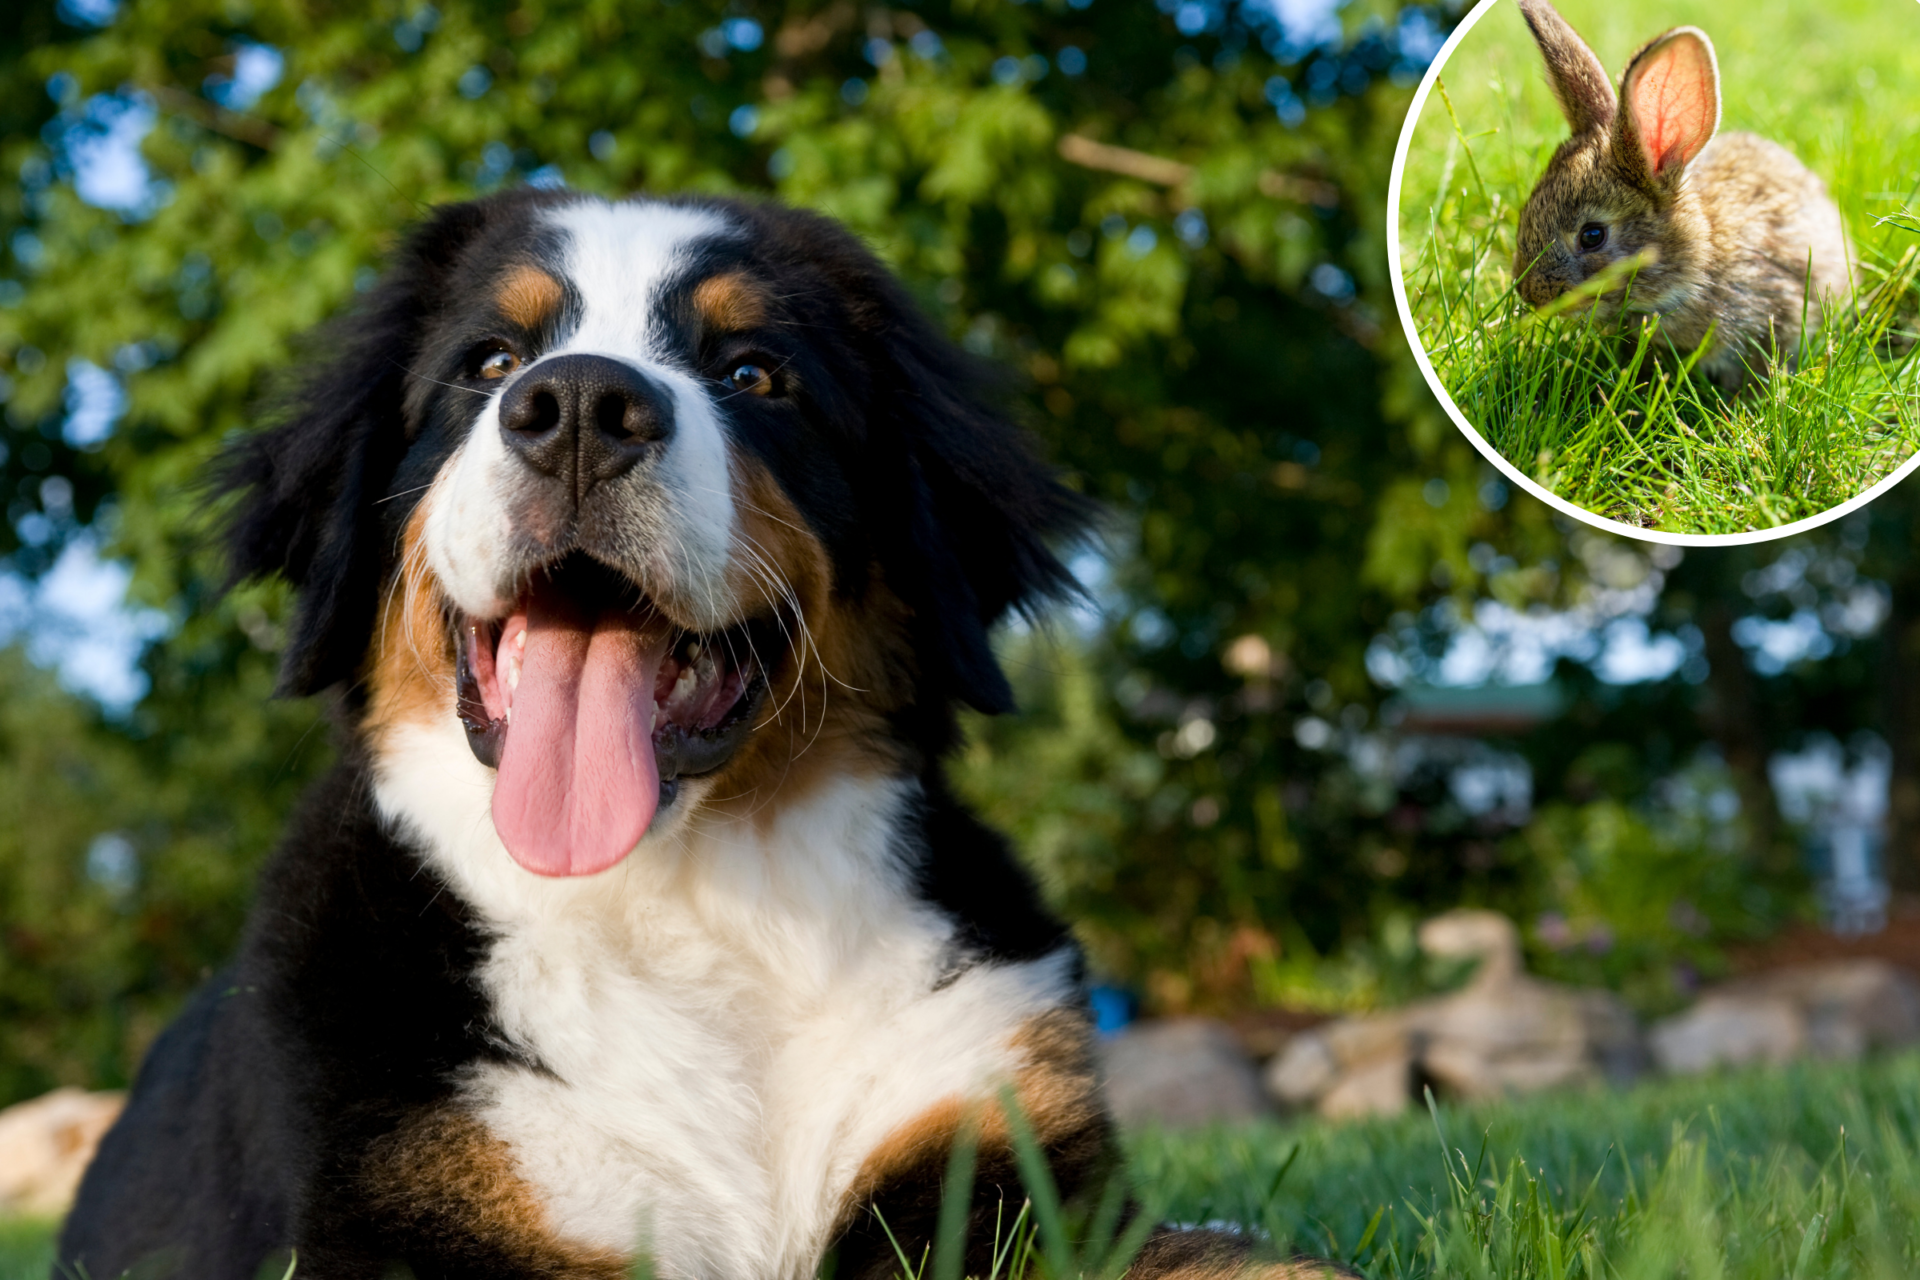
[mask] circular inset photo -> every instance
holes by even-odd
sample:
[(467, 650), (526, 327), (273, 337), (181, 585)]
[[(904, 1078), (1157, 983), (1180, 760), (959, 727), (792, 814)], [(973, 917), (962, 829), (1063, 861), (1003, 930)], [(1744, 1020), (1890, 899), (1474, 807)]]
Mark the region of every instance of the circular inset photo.
[(1752, 541), (1840, 514), (1920, 461), (1920, 110), (1920, 4), (1899, 0), (1486, 0), (1464, 19), (1423, 81), (1399, 143), (1388, 226), (1401, 316), (1435, 391), (1476, 444), (1518, 483), (1575, 515), (1663, 541)]

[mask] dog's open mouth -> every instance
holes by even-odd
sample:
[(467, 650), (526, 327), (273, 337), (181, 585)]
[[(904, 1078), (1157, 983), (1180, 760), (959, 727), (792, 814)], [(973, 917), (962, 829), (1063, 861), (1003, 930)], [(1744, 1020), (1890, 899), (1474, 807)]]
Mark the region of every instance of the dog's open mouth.
[(773, 628), (746, 623), (712, 634), (687, 631), (666, 618), (619, 576), (577, 555), (540, 574), (506, 617), (493, 620), (458, 618), (458, 712), (476, 758), (498, 770), (491, 809), (496, 829), (509, 852), (524, 868), (547, 875), (587, 875), (617, 864), (640, 841), (659, 809), (673, 802), (681, 779), (711, 772), (727, 762), (751, 733), (767, 687), (760, 658)]

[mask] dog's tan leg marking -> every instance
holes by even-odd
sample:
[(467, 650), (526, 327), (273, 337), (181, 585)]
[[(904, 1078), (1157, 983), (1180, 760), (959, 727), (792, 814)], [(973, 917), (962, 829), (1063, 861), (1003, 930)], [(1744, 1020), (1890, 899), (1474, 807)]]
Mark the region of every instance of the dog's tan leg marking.
[(558, 1280), (621, 1280), (628, 1275), (628, 1260), (607, 1251), (571, 1245), (552, 1234), (543, 1205), (516, 1170), (509, 1148), (472, 1116), (450, 1108), (428, 1112), (372, 1145), (363, 1173), (369, 1204), (379, 1217), (397, 1223), (443, 1247), (451, 1258), (466, 1252), (497, 1251), (527, 1273)]
[[(1088, 1165), (1105, 1145), (1106, 1122), (1093, 1061), (1091, 1028), (1084, 1014), (1060, 1008), (1027, 1019), (1010, 1041), (1025, 1057), (1011, 1081), (1015, 1101), (1042, 1147), (1068, 1149), (1070, 1163)], [(981, 1162), (1011, 1154), (1011, 1131), (998, 1098), (943, 1098), (889, 1134), (868, 1154), (843, 1201), (840, 1222), (850, 1222), (885, 1186), (930, 1168), (942, 1173), (954, 1142), (965, 1124), (976, 1125)]]

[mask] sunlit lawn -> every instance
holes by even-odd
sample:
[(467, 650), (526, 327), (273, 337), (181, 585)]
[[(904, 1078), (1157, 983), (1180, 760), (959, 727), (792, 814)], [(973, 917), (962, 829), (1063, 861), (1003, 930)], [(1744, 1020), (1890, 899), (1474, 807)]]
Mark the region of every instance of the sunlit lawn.
[(53, 1224), (0, 1219), (0, 1280), (46, 1280), (51, 1268)]
[(1636, 355), (1578, 318), (1538, 321), (1511, 293), (1517, 211), (1566, 132), (1518, 7), (1498, 4), (1467, 34), (1423, 108), (1406, 164), (1398, 218), (1404, 278), (1419, 338), (1456, 405), (1502, 455), (1545, 488), (1586, 509), (1635, 525), (1685, 533), (1723, 533), (1778, 526), (1822, 512), (1870, 488), (1920, 448), (1920, 352), (1912, 341), (1920, 289), (1920, 234), (1906, 211), (1920, 195), (1920, 116), (1910, 110), (1911, 85), (1920, 77), (1920, 8), (1903, 0), (1839, 0), (1831, 4), (1567, 0), (1558, 6), (1617, 78), (1631, 52), (1653, 35), (1682, 22), (1702, 26), (1716, 43), (1723, 83), (1723, 128), (1757, 132), (1786, 144), (1827, 181), (1843, 212), (1860, 261), (1858, 312), (1814, 338), (1796, 375), (1776, 377), (1764, 390), (1734, 399), (1658, 360), (1657, 335)]
[[(1810, 1065), (1478, 1106), (1344, 1125), (1295, 1120), (1184, 1134), (1139, 1133), (1128, 1138), (1141, 1197), (1165, 1220), (1238, 1223), (1302, 1251), (1349, 1261), (1370, 1277), (1475, 1277), (1634, 1280), (1639, 1277), (1722, 1277), (1726, 1280), (1861, 1277), (1889, 1280), (1920, 1274), (1920, 1054), (1858, 1065)], [(0, 1226), (0, 1280), (43, 1280), (47, 1273), (50, 1226)], [(1044, 1269), (1044, 1241), (1034, 1241), (1029, 1255)]]
[(1909, 1277), (1920, 1273), (1920, 1055), (1860, 1066), (1814, 1065), (1646, 1085), (1630, 1091), (1559, 1095), (1469, 1109), (1442, 1108), (1437, 1125), (1427, 1113), (1345, 1126), (1276, 1123), (1202, 1135), (1141, 1135), (1134, 1138), (1138, 1176), (1177, 1221), (1243, 1221), (1303, 1250), (1352, 1262), (1370, 1277), (1723, 1277), (1727, 1280), (1786, 1280), (1790, 1277)]

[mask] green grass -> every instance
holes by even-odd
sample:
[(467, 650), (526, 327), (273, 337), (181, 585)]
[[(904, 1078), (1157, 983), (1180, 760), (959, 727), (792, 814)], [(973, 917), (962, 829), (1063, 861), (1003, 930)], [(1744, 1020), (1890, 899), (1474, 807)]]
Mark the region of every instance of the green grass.
[(1863, 1065), (1810, 1065), (1648, 1085), (1629, 1092), (1560, 1095), (1341, 1126), (1274, 1123), (1195, 1135), (1141, 1134), (1132, 1139), (1137, 1177), (1175, 1221), (1227, 1220), (1252, 1225), (1297, 1249), (1353, 1262), (1370, 1277), (1475, 1277), (1633, 1280), (1674, 1276), (1785, 1280), (1790, 1277), (1909, 1277), (1920, 1273), (1920, 1054)]
[[(1137, 1133), (1128, 1138), (1136, 1183), (1150, 1210), (1165, 1221), (1235, 1223), (1264, 1233), (1283, 1247), (1350, 1262), (1374, 1280), (1451, 1277), (1539, 1280), (1636, 1280), (1683, 1276), (1700, 1280), (1888, 1280), (1920, 1274), (1920, 1053), (1856, 1065), (1813, 1064), (1646, 1085), (1631, 1091), (1574, 1093), (1341, 1125), (1296, 1120), (1189, 1133)], [(1113, 1274), (1068, 1247), (1061, 1210), (1043, 1195), (1006, 1232), (1007, 1275)], [(0, 1223), (0, 1280), (45, 1280), (51, 1226)], [(929, 1256), (905, 1271), (928, 1280), (950, 1280), (957, 1270)], [(1095, 1252), (1111, 1263), (1113, 1245)]]
[(52, 1265), (55, 1224), (32, 1220), (8, 1220), (0, 1217), (0, 1280), (46, 1280)]
[(1498, 4), (1467, 34), (1423, 108), (1409, 147), (1399, 209), (1402, 268), (1415, 327), (1443, 385), (1468, 421), (1521, 472), (1581, 508), (1638, 526), (1694, 535), (1770, 528), (1816, 515), (1872, 487), (1920, 448), (1920, 349), (1912, 340), (1920, 294), (1920, 226), (1909, 211), (1920, 191), (1920, 114), (1911, 110), (1911, 86), (1920, 76), (1920, 9), (1907, 0), (1842, 0), (1820, 5), (1774, 0), (1569, 0), (1557, 6), (1617, 76), (1634, 48), (1667, 27), (1693, 22), (1715, 39), (1723, 80), (1723, 129), (1747, 129), (1784, 143), (1826, 180), (1841, 209), (1860, 262), (1857, 312), (1812, 337), (1797, 372), (1735, 399), (1682, 372), (1654, 334), (1628, 350), (1581, 318), (1535, 318), (1511, 291), (1517, 211), (1566, 132), (1518, 7)]

